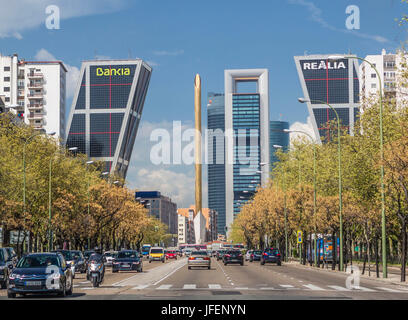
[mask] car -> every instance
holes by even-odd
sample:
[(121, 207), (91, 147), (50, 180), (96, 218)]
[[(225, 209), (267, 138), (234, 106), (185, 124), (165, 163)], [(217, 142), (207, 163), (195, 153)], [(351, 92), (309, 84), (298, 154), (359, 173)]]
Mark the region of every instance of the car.
[(164, 263), (166, 258), (165, 256), (164, 249), (161, 247), (152, 247), (149, 252), (149, 263), (151, 263), (153, 261), (161, 261)]
[(112, 266), (112, 263), (113, 261), (116, 257), (118, 253), (119, 252), (115, 251), (111, 250), (112, 251), (108, 251), (104, 252), (103, 256), (105, 257), (106, 261), (105, 265), (108, 266)]
[(135, 270), (138, 272), (142, 272), (143, 270), (143, 255), (138, 252), (139, 251), (133, 250), (121, 250), (112, 261), (112, 273), (115, 273), (121, 271), (131, 271)]
[(281, 266), (281, 255), (279, 249), (271, 248), (265, 248), (267, 249), (263, 250), (262, 255), (260, 261), (261, 265), (263, 265), (266, 263), (275, 263), (279, 266)]
[(51, 251), (54, 252), (58, 252), (62, 254), (65, 260), (68, 264), (70, 264), (73, 277), (75, 280), (75, 274), (76, 270), (75, 265), (75, 256), (71, 250), (57, 249), (59, 250)]
[(0, 248), (0, 285), (1, 289), (5, 289), (7, 287), (7, 283), (9, 275), (14, 266), (13, 264), (12, 257), (10, 256), (5, 248)]
[(188, 259), (188, 267), (189, 271), (192, 267), (205, 267), (209, 269), (211, 269), (211, 259), (207, 252), (204, 250), (198, 250), (196, 251), (192, 251), (191, 254)]
[(216, 257), (217, 261), (222, 260), (223, 258), (224, 253), (225, 255), (226, 250), (221, 249), (217, 251)]
[(167, 250), (166, 253), (166, 259), (173, 259), (177, 260), (177, 251), (175, 250)]
[(87, 265), (85, 261), (85, 259), (81, 251), (79, 250), (72, 250), (71, 252), (72, 258), (71, 263), (73, 263), (74, 269), (73, 267), (73, 272), (80, 272), (81, 274), (85, 273), (87, 269)]
[(184, 251), (184, 255), (187, 257), (191, 255), (192, 251), (192, 249), (187, 248), (182, 251)]
[(231, 249), (233, 250), (227, 250), (223, 256), (222, 260), (223, 260), (224, 265), (230, 264), (233, 263), (239, 263), (242, 267), (244, 264), (244, 258), (241, 251), (236, 249)]
[(251, 262), (256, 261), (260, 261), (262, 256), (262, 250), (254, 250), (251, 254), (249, 261)]
[(253, 250), (248, 250), (245, 255), (245, 261), (251, 260), (250, 259), (251, 255), (253, 252)]
[(46, 253), (31, 253), (26, 255), (20, 259), (16, 266), (9, 275), (8, 284), (8, 298), (15, 298), (17, 294), (25, 296), (27, 294), (48, 294), (55, 293), (61, 296), (72, 295), (73, 291), (73, 276), (70, 264), (66, 262), (62, 254), (58, 252), (50, 252)]

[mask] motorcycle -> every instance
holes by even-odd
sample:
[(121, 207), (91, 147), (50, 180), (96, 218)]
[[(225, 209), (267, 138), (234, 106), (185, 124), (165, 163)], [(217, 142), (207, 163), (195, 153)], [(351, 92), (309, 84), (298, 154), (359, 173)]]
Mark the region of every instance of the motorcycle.
[(98, 287), (102, 283), (104, 278), (105, 268), (103, 259), (102, 259), (98, 261), (89, 261), (88, 266), (87, 275), (87, 279), (92, 282), (93, 287)]

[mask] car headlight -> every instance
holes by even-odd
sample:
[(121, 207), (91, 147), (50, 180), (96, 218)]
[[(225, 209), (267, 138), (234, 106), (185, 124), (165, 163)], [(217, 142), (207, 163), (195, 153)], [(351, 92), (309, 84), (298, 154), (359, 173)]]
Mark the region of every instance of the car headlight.
[(21, 279), (21, 275), (12, 273), (12, 274), (9, 275), (9, 280)]

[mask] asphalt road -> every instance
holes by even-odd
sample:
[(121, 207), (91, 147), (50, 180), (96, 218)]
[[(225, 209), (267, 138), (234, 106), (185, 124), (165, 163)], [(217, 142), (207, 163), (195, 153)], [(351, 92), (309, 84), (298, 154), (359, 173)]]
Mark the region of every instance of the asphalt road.
[[(98, 288), (93, 288), (90, 282), (86, 280), (86, 275), (77, 273), (74, 282), (74, 293), (71, 297), (60, 298), (53, 296), (34, 296), (20, 297), (16, 299), (72, 299), (76, 300), (87, 299), (134, 299), (141, 300), (145, 299), (188, 300), (203, 299), (208, 300), (251, 299), (258, 300), (315, 299), (344, 300), (357, 299), (361, 300), (390, 299), (408, 299), (408, 286), (394, 284), (374, 279), (361, 278), (358, 287), (351, 287), (346, 284), (347, 277), (353, 277), (348, 274), (316, 270), (295, 264), (283, 264), (279, 266), (272, 264), (267, 264), (263, 266), (258, 262), (245, 262), (244, 266), (236, 265), (224, 265), (212, 257), (211, 270), (200, 268), (188, 270), (186, 257), (173, 261), (147, 263), (144, 259), (143, 273), (131, 272), (123, 272), (112, 274), (110, 267), (106, 270), (104, 283)], [(7, 299), (6, 290), (0, 290), (0, 299)], [(350, 283), (355, 286), (355, 281)]]

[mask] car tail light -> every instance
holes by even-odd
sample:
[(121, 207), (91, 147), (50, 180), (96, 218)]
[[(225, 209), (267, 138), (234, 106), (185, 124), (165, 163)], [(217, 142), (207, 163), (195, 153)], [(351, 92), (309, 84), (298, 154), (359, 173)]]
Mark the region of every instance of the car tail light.
[(277, 257), (280, 257), (282, 255), (279, 253), (278, 252)]
[(230, 257), (230, 255), (229, 254), (225, 254), (225, 257)]
[(204, 260), (210, 260), (210, 258), (209, 257), (205, 257)]
[(194, 260), (196, 258), (194, 257), (189, 257), (189, 260)]
[(268, 256), (268, 254), (267, 253), (263, 253), (263, 256)]

